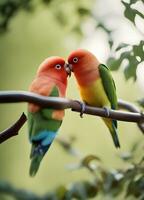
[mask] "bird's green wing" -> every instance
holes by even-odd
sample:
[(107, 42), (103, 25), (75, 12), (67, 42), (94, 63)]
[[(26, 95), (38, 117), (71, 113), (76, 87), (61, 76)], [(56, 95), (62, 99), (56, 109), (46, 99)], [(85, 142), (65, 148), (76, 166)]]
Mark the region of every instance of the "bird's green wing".
[[(53, 118), (52, 117), (52, 113), (54, 109), (48, 108), (43, 108), (45, 109), (41, 109), (41, 114), (42, 114), (44, 118), (49, 119)], [(52, 97), (59, 97), (59, 91), (57, 87), (55, 86), (54, 86), (49, 96)]]
[[(113, 79), (109, 69), (108, 67), (102, 64), (100, 64), (99, 67), (99, 71), (103, 86), (109, 100), (111, 105), (111, 108), (115, 110), (116, 108), (117, 110), (117, 102), (116, 87)], [(109, 122), (112, 122), (111, 127), (108, 126), (110, 130), (114, 143), (116, 147), (120, 147), (120, 145), (117, 133), (117, 120), (104, 119), (105, 122), (109, 124)]]
[[(52, 119), (52, 115), (54, 110), (53, 108), (44, 108), (35, 113), (28, 112), (28, 123), (29, 137), (31, 141), (31, 137), (32, 137), (38, 134), (40, 131), (46, 129), (44, 130), (56, 131), (58, 130), (62, 122), (63, 121), (57, 120)], [(53, 96), (57, 97), (59, 96), (59, 92), (57, 87), (54, 87), (52, 90), (51, 94), (48, 96)]]
[[(50, 107), (48, 108), (42, 108), (36, 112), (34, 113), (29, 112), (28, 114), (29, 130), (29, 137), (30, 141), (32, 144), (31, 152), (30, 156), (31, 160), (30, 170), (29, 172), (31, 176), (34, 176), (37, 172), (39, 168), (41, 161), (46, 153), (50, 147), (55, 137), (62, 122), (62, 118), (61, 120), (57, 120), (53, 118), (53, 112), (56, 111), (52, 108)], [(49, 96), (53, 96), (58, 97), (59, 95), (59, 90), (56, 86), (54, 87), (53, 87), (51, 92)]]
[(111, 75), (110, 70), (108, 67), (103, 64), (101, 64), (100, 63), (99, 68), (100, 78), (101, 76), (103, 86), (109, 100), (111, 104), (111, 108), (113, 109), (117, 109), (117, 100), (116, 89), (114, 81)]

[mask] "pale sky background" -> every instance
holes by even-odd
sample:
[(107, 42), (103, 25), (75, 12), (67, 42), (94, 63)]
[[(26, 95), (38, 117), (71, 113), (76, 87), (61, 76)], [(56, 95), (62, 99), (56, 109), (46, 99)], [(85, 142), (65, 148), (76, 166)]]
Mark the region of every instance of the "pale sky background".
[[(98, 19), (107, 18), (103, 21), (105, 21), (107, 26), (114, 30), (113, 36), (115, 43), (116, 41), (116, 47), (119, 43), (123, 43), (138, 44), (140, 40), (144, 40), (144, 21), (142, 21), (138, 16), (136, 19), (136, 23), (139, 30), (136, 29), (129, 20), (126, 20), (123, 15), (124, 7), (120, 1), (118, 0), (111, 0), (107, 1), (103, 0), (97, 0), (95, 5), (93, 9), (93, 13)], [(107, 43), (107, 35), (100, 29), (96, 31), (92, 21), (88, 20), (90, 21), (86, 22), (83, 26), (83, 29), (85, 36), (80, 46), (80, 48), (85, 48), (89, 50), (95, 54), (101, 61), (101, 62), (105, 62), (108, 57), (110, 53), (109, 47)], [(139, 65), (139, 66), (137, 70), (137, 83), (143, 92), (144, 92), (144, 62)], [(144, 13), (144, 6), (140, 1), (136, 3), (135, 7), (139, 10)]]

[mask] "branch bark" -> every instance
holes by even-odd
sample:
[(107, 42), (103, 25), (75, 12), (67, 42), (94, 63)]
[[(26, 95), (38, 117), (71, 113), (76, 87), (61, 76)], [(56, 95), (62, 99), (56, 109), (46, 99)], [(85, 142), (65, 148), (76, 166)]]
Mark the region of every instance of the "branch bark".
[(18, 135), (18, 132), (23, 125), (26, 121), (27, 119), (24, 113), (20, 116), (20, 117), (11, 127), (7, 129), (2, 132), (1, 131), (0, 138), (0, 144), (12, 137)]
[[(119, 100), (118, 102), (120, 110), (121, 109), (129, 110), (131, 112), (136, 113), (140, 113), (144, 118), (144, 113), (141, 112), (143, 111), (140, 111), (138, 107), (137, 107), (133, 104), (129, 102), (123, 100)], [(138, 123), (137, 124), (139, 128), (142, 132), (143, 134), (144, 132), (144, 120), (143, 120)]]
[[(0, 94), (0, 103), (10, 103), (27, 102), (34, 103), (39, 105), (43, 107), (50, 107), (56, 109), (70, 109), (73, 111), (77, 112), (81, 112), (81, 106), (79, 102), (78, 101), (64, 98), (56, 97), (47, 97), (36, 94), (31, 92), (23, 91), (1, 91)], [(144, 133), (144, 116), (136, 106), (131, 103), (121, 100), (118, 101), (119, 108), (120, 108), (131, 111), (129, 112), (115, 110), (111, 110), (110, 108), (109, 115), (108, 117), (107, 114), (103, 108), (94, 107), (88, 106), (86, 105), (84, 113), (87, 114), (114, 119), (122, 121), (133, 122), (137, 123), (143, 133)]]

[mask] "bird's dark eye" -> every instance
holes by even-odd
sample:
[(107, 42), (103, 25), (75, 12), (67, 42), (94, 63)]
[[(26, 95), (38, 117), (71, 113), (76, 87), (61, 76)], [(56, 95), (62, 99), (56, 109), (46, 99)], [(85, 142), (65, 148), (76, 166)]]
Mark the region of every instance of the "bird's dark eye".
[(59, 64), (56, 64), (55, 67), (58, 71), (59, 70), (63, 67)]
[(73, 60), (74, 63), (77, 63), (78, 62), (78, 58), (76, 57), (74, 57)]

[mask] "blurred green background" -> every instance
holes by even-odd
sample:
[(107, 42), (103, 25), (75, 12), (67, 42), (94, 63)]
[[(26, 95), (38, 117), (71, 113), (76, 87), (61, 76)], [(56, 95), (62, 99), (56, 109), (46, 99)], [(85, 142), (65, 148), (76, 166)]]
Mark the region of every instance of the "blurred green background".
[[(98, 57), (105, 62), (110, 51), (107, 44), (104, 45), (106, 35), (102, 32), (95, 33), (95, 37), (92, 42), (92, 49), (89, 45), (88, 37), (91, 37), (90, 33), (81, 35), (71, 31), (78, 19), (82, 23), (86, 22), (87, 27), (82, 29), (88, 29), (92, 22), (88, 21), (84, 18), (80, 19), (74, 14), (75, 6), (74, 1), (70, 1), (66, 4), (65, 1), (61, 1), (61, 8), (66, 14), (67, 18), (62, 18), (68, 21), (65, 26), (58, 22), (55, 16), (59, 7), (54, 9), (41, 4), (32, 12), (26, 12), (22, 10), (11, 20), (9, 30), (5, 33), (0, 35), (0, 90), (28, 90), (29, 85), (34, 77), (38, 66), (45, 58), (53, 55), (57, 55), (66, 58), (72, 50), (81, 47), (92, 50), (94, 49), (99, 53)], [(78, 161), (76, 157), (69, 156), (60, 146), (57, 142), (54, 142), (48, 153), (45, 157), (42, 163), (38, 173), (34, 178), (29, 178), (29, 169), (30, 161), (29, 157), (30, 151), (30, 145), (28, 139), (27, 124), (25, 124), (18, 136), (12, 138), (0, 145), (0, 180), (5, 180), (17, 187), (28, 189), (37, 193), (42, 194), (52, 189), (61, 184), (67, 184), (71, 182), (87, 178), (92, 176), (84, 169), (75, 171), (69, 171), (67, 166)], [(59, 136), (76, 136), (74, 147), (78, 149), (85, 154), (94, 154), (100, 156), (106, 167), (110, 168), (122, 166), (122, 162), (117, 155), (121, 152), (128, 151), (134, 141), (139, 140), (143, 137), (136, 124), (130, 123), (119, 122), (119, 135), (121, 146), (120, 150), (115, 149), (108, 130), (100, 118), (92, 116), (84, 116), (82, 120), (78, 114), (67, 110), (65, 114), (65, 118), (59, 132)], [(142, 95), (137, 83), (130, 80), (126, 82), (121, 71), (112, 73), (116, 84), (118, 97), (128, 101), (135, 102)], [(0, 131), (10, 126), (23, 112), (27, 113), (27, 103), (15, 104), (0, 104)], [(67, 98), (80, 99), (76, 83), (72, 76), (69, 80), (67, 92)], [(95, 1), (79, 1), (80, 4), (91, 9), (95, 4), (95, 12), (98, 9)], [(97, 47), (97, 41), (102, 41), (102, 47)]]

